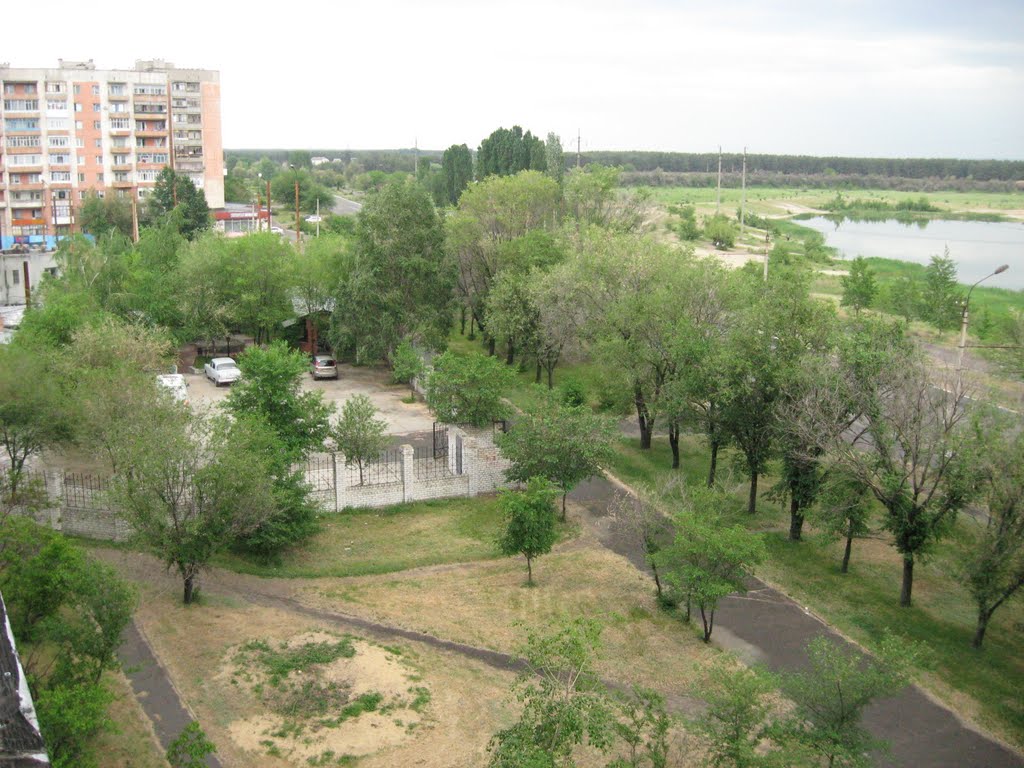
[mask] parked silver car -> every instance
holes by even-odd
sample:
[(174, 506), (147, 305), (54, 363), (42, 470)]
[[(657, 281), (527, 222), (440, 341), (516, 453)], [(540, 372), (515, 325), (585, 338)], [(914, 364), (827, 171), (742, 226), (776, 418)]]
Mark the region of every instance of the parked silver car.
[(337, 365), (335, 360), (328, 356), (317, 355), (313, 357), (310, 366), (310, 373), (314, 379), (338, 379), (338, 374)]

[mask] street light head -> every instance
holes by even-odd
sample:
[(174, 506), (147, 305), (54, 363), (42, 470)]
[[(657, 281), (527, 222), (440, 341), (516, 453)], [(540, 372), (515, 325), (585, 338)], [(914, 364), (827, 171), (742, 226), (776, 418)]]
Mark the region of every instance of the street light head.
[(1008, 264), (1005, 264), (998, 267), (993, 274), (1000, 274), (1008, 270), (1009, 266)]

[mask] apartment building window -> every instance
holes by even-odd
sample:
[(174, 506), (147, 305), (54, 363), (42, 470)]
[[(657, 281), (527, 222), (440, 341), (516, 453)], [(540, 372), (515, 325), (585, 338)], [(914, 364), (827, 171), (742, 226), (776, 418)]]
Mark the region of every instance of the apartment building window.
[(67, 102), (63, 100), (47, 100), (47, 111), (68, 111)]
[(12, 94), (16, 93), (16, 88), (14, 84), (8, 83), (4, 85), (4, 94)]
[(101, 110), (101, 104), (99, 103), (93, 103), (92, 106), (92, 111), (95, 112), (100, 112)]
[(75, 120), (75, 126), (76, 130), (82, 130), (83, 128), (83, 122), (79, 120)]
[(77, 177), (79, 183), (84, 183), (85, 181), (85, 174), (83, 173), (79, 173), (78, 172)]
[(114, 172), (114, 182), (126, 182), (130, 181), (130, 172), (123, 171), (119, 172)]
[(96, 155), (95, 158), (95, 162), (98, 166), (103, 164), (103, 159), (102, 155)]
[(29, 147), (40, 146), (40, 136), (8, 136), (6, 140), (6, 145), (9, 147)]
[(34, 201), (42, 201), (42, 191), (25, 191), (23, 192), (15, 192), (12, 199), (17, 202)]
[(75, 138), (75, 143), (77, 148), (84, 148), (84, 138), (79, 136)]
[(103, 142), (102, 138), (95, 138), (94, 141), (94, 147), (97, 148), (102, 148), (102, 144)]
[(115, 148), (125, 148), (129, 146), (128, 137), (114, 137), (111, 145)]
[(83, 105), (79, 102), (75, 102), (74, 106), (74, 110), (77, 114), (78, 113), (82, 112)]
[(48, 130), (66, 130), (69, 123), (67, 119), (63, 118), (47, 118), (47, 126)]
[(28, 166), (39, 165), (41, 164), (42, 156), (38, 154), (21, 154), (19, 155), (10, 155), (7, 162), (11, 166)]
[(32, 83), (26, 83), (24, 86), (24, 93), (29, 94), (33, 94), (37, 93), (37, 88), (36, 84)]
[(127, 103), (123, 102), (117, 102), (109, 105), (109, 111), (115, 113), (124, 113), (128, 112), (128, 107)]
[(20, 285), (20, 274), (19, 270), (11, 270), (12, 280), (13, 285)]
[(79, 155), (77, 158), (77, 163), (79, 166), (86, 165), (87, 161), (87, 157), (83, 155)]
[(3, 104), (5, 111), (38, 111), (39, 107), (39, 101), (28, 99), (4, 99)]
[(108, 87), (110, 95), (118, 96), (127, 95), (127, 86), (123, 83), (110, 83)]
[(47, 82), (45, 88), (47, 94), (61, 94), (66, 93), (66, 85), (62, 82)]
[[(102, 173), (97, 173), (96, 177), (98, 183), (103, 183), (104, 181), (104, 173), (100, 172)], [(99, 195), (102, 197), (102, 194)]]
[(102, 125), (101, 121), (94, 121), (93, 124), (93, 129), (96, 130), (100, 130)]
[(80, 85), (78, 84), (74, 84), (73, 87), (73, 94), (76, 95), (80, 95), (81, 89)]
[(48, 146), (52, 148), (68, 147), (71, 140), (66, 136), (50, 136), (48, 139)]
[(143, 170), (138, 172), (138, 180), (141, 182), (151, 182), (156, 181), (159, 175), (159, 172), (154, 170)]
[(100, 95), (100, 88), (98, 84), (93, 84), (91, 87), (91, 91), (92, 95), (96, 95), (96, 96)]
[(40, 121), (35, 118), (15, 118), (4, 120), (5, 131), (9, 132), (26, 131), (35, 131), (39, 130)]
[(51, 164), (60, 165), (65, 165), (70, 164), (71, 157), (69, 154), (61, 153), (50, 153), (48, 159)]
[(126, 130), (130, 129), (130, 120), (127, 118), (112, 118), (110, 122), (110, 126), (112, 130)]
[(11, 174), (11, 184), (36, 184), (41, 183), (42, 177), (40, 173), (35, 173), (33, 174)]
[(50, 180), (53, 182), (71, 182), (71, 176), (70, 172), (56, 171), (52, 171), (50, 175)]
[(154, 85), (140, 84), (134, 86), (134, 93), (137, 95), (166, 95), (166, 88), (162, 85)]

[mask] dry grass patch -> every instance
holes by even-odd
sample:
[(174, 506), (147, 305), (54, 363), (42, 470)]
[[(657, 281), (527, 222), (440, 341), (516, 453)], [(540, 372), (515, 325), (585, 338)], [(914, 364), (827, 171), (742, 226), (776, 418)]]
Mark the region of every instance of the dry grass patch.
[(116, 697), (106, 712), (117, 728), (116, 732), (104, 732), (95, 741), (96, 754), (102, 757), (102, 765), (108, 768), (168, 768), (163, 749), (159, 743), (151, 723), (138, 702), (127, 678), (119, 670), (106, 674), (106, 681)]
[(605, 627), (602, 637), (605, 651), (598, 670), (607, 679), (626, 684), (639, 684), (665, 692), (684, 691), (693, 677), (695, 665), (711, 654), (694, 632), (660, 610), (653, 597), (653, 583), (623, 558), (595, 546), (572, 544), (539, 559), (534, 567), (536, 587), (525, 587), (525, 569), (521, 558), (382, 577), (359, 577), (339, 583), (323, 580), (298, 593), (303, 600), (326, 609), (353, 613), (449, 639), (514, 654), (525, 634), (524, 626), (537, 627), (576, 616), (599, 618)]

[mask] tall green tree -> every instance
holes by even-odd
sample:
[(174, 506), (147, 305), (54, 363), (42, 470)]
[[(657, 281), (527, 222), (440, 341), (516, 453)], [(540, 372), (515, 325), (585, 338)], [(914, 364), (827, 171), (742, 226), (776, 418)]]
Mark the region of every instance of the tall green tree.
[(514, 376), (514, 371), (493, 358), (476, 355), (457, 356), (448, 351), (433, 360), (433, 369), (428, 378), (426, 402), (439, 421), (454, 424), (466, 424), (479, 427), (488, 426), (494, 421), (505, 418), (507, 410), (503, 397)]
[(462, 193), (473, 179), (473, 161), (471, 153), (466, 144), (453, 145), (444, 151), (442, 158), (442, 169), (446, 199), (448, 204), (453, 206), (457, 205)]
[(204, 194), (187, 175), (177, 173), (166, 165), (157, 178), (157, 182), (149, 199), (149, 212), (155, 219), (169, 214), (172, 221), (180, 233), (189, 240), (193, 240), (201, 232), (211, 227), (210, 210)]
[(509, 176), (525, 170), (546, 171), (546, 159), (543, 141), (527, 130), (524, 135), (521, 126), (515, 125), (510, 129), (498, 128), (482, 141), (477, 154), (477, 178), (481, 180), (491, 175)]
[(40, 455), (45, 449), (59, 446), (71, 440), (73, 423), (70, 403), (55, 377), (56, 368), (48, 356), (16, 346), (0, 345), (0, 444), (5, 452), (8, 466), (6, 470), (12, 494), (17, 494), (28, 461)]
[(566, 495), (580, 482), (598, 474), (613, 454), (612, 444), (617, 432), (615, 426), (603, 416), (597, 415), (585, 406), (575, 407), (563, 405), (554, 393), (549, 393), (537, 403), (525, 409), (516, 420), (509, 432), (499, 435), (497, 440), (501, 453), (512, 463), (506, 472), (507, 480), (525, 482), (534, 477), (545, 477), (561, 491), (561, 504), (563, 521), (565, 517)]
[(774, 678), (762, 671), (745, 668), (732, 661), (718, 659), (705, 672), (693, 692), (707, 703), (707, 708), (695, 722), (697, 731), (703, 736), (708, 748), (709, 764), (718, 768), (768, 768), (776, 754), (771, 754), (776, 750), (764, 750), (763, 743), (768, 731), (766, 720), (771, 708), (770, 696), (775, 690)]
[(107, 233), (113, 230), (126, 237), (131, 237), (133, 233), (133, 227), (131, 205), (128, 199), (114, 194), (101, 197), (91, 190), (83, 200), (76, 218), (78, 224), (82, 231), (96, 236)]
[(565, 174), (565, 162), (563, 150), (560, 138), (555, 132), (548, 132), (545, 144), (545, 172), (561, 186), (563, 182)]
[(237, 359), (242, 375), (224, 402), (225, 409), (236, 417), (255, 416), (265, 421), (274, 431), (291, 460), (298, 461), (321, 447), (329, 431), (329, 419), (334, 406), (323, 401), (321, 391), (301, 391), (301, 381), (307, 370), (307, 358), (301, 353), (279, 340), (266, 347), (252, 346)]
[(212, 422), (165, 403), (144, 414), (138, 414), (132, 437), (119, 446), (118, 471), (112, 479), (111, 496), (120, 511), (130, 523), (139, 541), (165, 563), (168, 569), (174, 568), (182, 579), (184, 604), (192, 603), (198, 575), (214, 555), (255, 529), (273, 513), (274, 495), (271, 472), (264, 457), (249, 449), (251, 422), (244, 420), (231, 424), (224, 420)]
[(840, 278), (843, 291), (841, 301), (841, 306), (852, 307), (858, 316), (861, 310), (872, 306), (878, 294), (878, 287), (874, 273), (863, 256), (858, 256), (850, 264), (848, 274)]
[(366, 464), (376, 460), (388, 445), (387, 422), (377, 417), (377, 411), (369, 397), (364, 394), (357, 394), (347, 399), (343, 406), (338, 420), (331, 433), (339, 452), (343, 454), (347, 466), (358, 465), (360, 485), (363, 483), (363, 471)]
[(985, 436), (984, 459), (982, 466), (984, 496), (989, 511), (975, 540), (964, 557), (963, 569), (967, 587), (977, 607), (977, 622), (972, 644), (975, 648), (981, 648), (990, 621), (996, 611), (1019, 594), (1024, 584), (1024, 436), (1011, 437), (1003, 431)]
[[(226, 249), (220, 251), (221, 259), (199, 262), (206, 268), (219, 266), (223, 273), (208, 276), (223, 287), (230, 326), (251, 332), (258, 343), (268, 343), (284, 321), (295, 316), (291, 281), (295, 275), (294, 266), (295, 251), (292, 245), (271, 233), (261, 233), (229, 241)], [(212, 248), (219, 250), (215, 243)]]
[(450, 324), (454, 270), (445, 252), (442, 223), (426, 191), (414, 182), (394, 182), (369, 198), (357, 216), (353, 268), (340, 287), (333, 318), (332, 335), (338, 348), (354, 347), (357, 360), (370, 362), (390, 358), (401, 341), (408, 339), (436, 349), (445, 338)]
[(925, 270), (925, 279), (920, 301), (920, 316), (939, 330), (947, 330), (955, 328), (959, 325), (963, 298), (957, 279), (956, 265), (946, 248), (943, 256), (933, 256)]
[(701, 615), (704, 642), (709, 642), (714, 628), (714, 618), (719, 601), (731, 593), (743, 591), (753, 566), (761, 562), (765, 556), (765, 548), (760, 536), (739, 525), (727, 526), (716, 515), (706, 512), (699, 515), (691, 512), (680, 512), (674, 519), (676, 535), (672, 544), (658, 552), (655, 558), (665, 581), (697, 607)]
[(556, 519), (553, 501), (558, 491), (546, 478), (532, 477), (526, 483), (525, 489), (521, 491), (507, 490), (501, 493), (500, 504), (504, 518), (504, 526), (498, 541), (499, 550), (504, 555), (509, 556), (521, 554), (525, 557), (528, 570), (528, 584), (532, 585), (532, 563), (535, 558), (549, 552), (557, 539)]
[(878, 652), (870, 657), (842, 647), (826, 636), (820, 635), (809, 642), (806, 650), (810, 664), (806, 670), (781, 675), (781, 688), (795, 704), (795, 710), (780, 730), (779, 737), (794, 741), (831, 766), (851, 768), (865, 768), (877, 764), (870, 751), (887, 746), (873, 737), (861, 723), (864, 710), (876, 699), (893, 695), (907, 685), (913, 664), (921, 655), (921, 649), (890, 636), (884, 639)]

